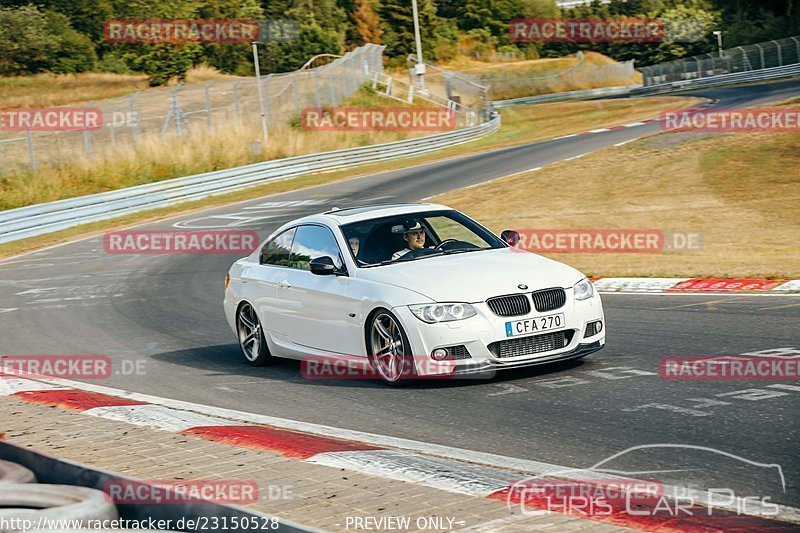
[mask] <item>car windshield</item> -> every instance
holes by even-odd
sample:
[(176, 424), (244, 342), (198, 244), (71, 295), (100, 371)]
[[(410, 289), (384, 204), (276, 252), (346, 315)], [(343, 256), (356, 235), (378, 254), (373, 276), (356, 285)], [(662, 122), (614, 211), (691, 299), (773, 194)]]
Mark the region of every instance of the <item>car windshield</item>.
[(504, 243), (488, 230), (457, 211), (451, 210), (446, 211), (438, 210), (371, 219), (343, 225), (342, 230), (350, 246), (351, 252), (359, 267), (370, 267), (417, 260), (428, 257), (500, 248), (506, 247)]

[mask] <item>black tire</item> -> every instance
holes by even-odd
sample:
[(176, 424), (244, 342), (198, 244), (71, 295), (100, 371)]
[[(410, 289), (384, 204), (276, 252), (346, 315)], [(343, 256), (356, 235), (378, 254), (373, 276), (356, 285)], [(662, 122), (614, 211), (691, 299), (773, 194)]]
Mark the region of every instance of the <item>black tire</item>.
[(10, 461), (0, 460), (0, 483), (35, 483), (36, 479), (35, 474), (27, 468), (23, 466)]
[(372, 368), (376, 375), (385, 383), (391, 386), (401, 387), (413, 383), (416, 374), (414, 366), (414, 360), (409, 341), (399, 320), (387, 309), (379, 308), (372, 313), (365, 332), (368, 357)]
[(263, 329), (254, 308), (247, 302), (243, 302), (237, 310), (236, 317), (236, 327), (239, 344), (246, 362), (253, 366), (265, 366), (277, 362), (277, 358), (271, 355), (268, 347)]

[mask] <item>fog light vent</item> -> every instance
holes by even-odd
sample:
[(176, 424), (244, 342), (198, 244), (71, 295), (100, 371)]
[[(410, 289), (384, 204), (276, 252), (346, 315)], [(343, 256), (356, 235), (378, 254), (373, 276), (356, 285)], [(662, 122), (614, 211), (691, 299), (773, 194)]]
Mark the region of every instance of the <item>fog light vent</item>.
[[(432, 358), (436, 360), (459, 360), (471, 358), (471, 355), (465, 345), (457, 345), (455, 346), (451, 346), (435, 349), (432, 354)], [(446, 356), (442, 357), (442, 352), (446, 352)]]
[(594, 321), (587, 324), (585, 331), (584, 338), (591, 337), (598, 334), (602, 331), (603, 327), (602, 321)]

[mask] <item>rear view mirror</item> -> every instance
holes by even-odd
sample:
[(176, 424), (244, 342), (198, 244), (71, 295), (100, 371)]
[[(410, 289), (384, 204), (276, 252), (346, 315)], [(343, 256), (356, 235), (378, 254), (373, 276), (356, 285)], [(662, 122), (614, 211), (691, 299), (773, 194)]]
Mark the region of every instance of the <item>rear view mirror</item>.
[(501, 239), (505, 242), (511, 247), (516, 246), (520, 239), (520, 234), (515, 230), (504, 230), (501, 234)]

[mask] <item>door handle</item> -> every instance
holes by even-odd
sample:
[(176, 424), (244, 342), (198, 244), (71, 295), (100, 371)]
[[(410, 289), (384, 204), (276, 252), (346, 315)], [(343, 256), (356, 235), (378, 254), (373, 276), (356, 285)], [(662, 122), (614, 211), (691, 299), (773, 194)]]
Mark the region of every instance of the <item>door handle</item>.
[(283, 288), (290, 288), (291, 286), (291, 284), (287, 281), (289, 280), (285, 280), (278, 283), (278, 287)]

